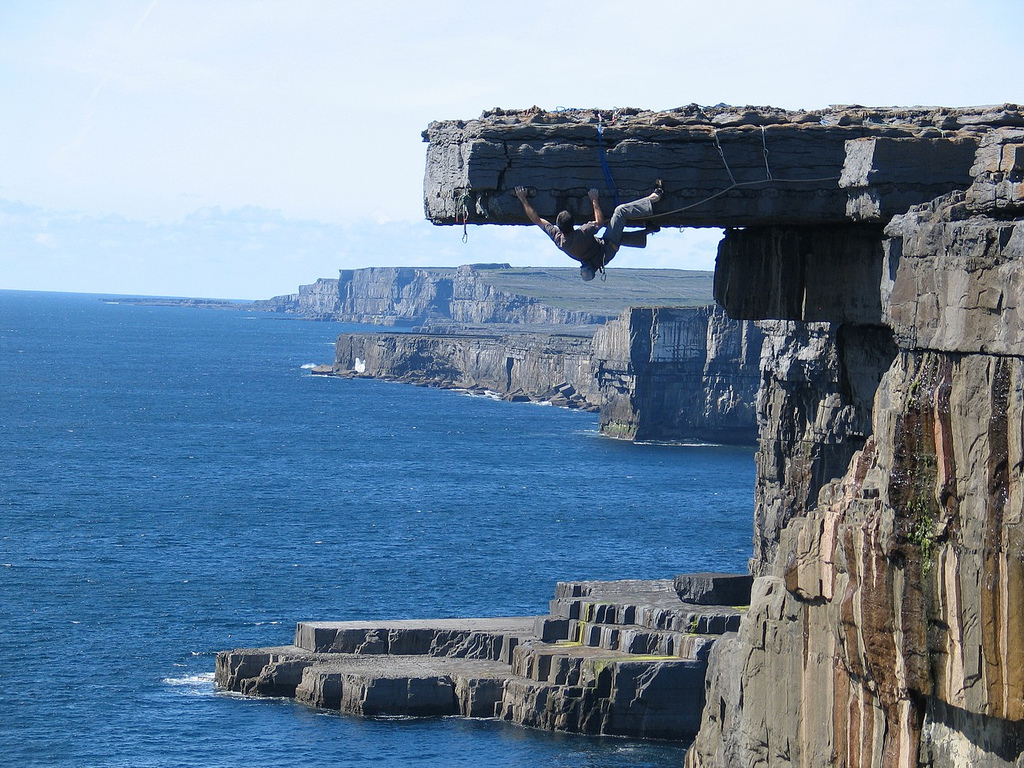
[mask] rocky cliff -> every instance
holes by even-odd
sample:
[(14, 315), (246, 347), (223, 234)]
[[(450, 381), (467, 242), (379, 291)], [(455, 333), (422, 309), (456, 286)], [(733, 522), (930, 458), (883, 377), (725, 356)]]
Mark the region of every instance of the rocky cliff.
[(767, 338), (762, 354), (753, 572), (758, 578), (738, 632), (719, 641), (711, 652), (702, 725), (686, 762), (688, 766), (1018, 766), (1024, 763), (1024, 369), (1020, 307), (1024, 294), (1024, 113), (1015, 105), (973, 109), (833, 109), (796, 114), (765, 108), (683, 108), (669, 112), (561, 113), (495, 111), (475, 120), (431, 124), (424, 200), (435, 222), (523, 223), (511, 187), (533, 184), (540, 215), (583, 207), (587, 186), (603, 187), (602, 158), (608, 162), (622, 197), (643, 193), (656, 175), (665, 178), (671, 193), (656, 212), (663, 224), (728, 227), (717, 256), (716, 297), (732, 317), (760, 321)]
[(451, 716), (494, 718), (529, 727), (568, 732), (668, 739), (690, 739), (700, 723), (707, 655), (723, 633), (736, 630), (742, 609), (720, 604), (723, 599), (745, 603), (749, 598), (750, 578), (716, 574), (680, 574), (672, 580), (559, 583), (547, 616), (488, 619), (407, 620), (384, 622), (299, 622), (291, 645), (223, 651), (217, 655), (215, 676), (217, 687), (249, 696), (291, 697), (308, 706), (360, 716)]
[(341, 334), (337, 340), (334, 373), (342, 375), (355, 375), (449, 388), (491, 392), (513, 401), (550, 401), (562, 406), (598, 410), (601, 395), (591, 371), (591, 339), (586, 336), (531, 334), (488, 335), (484, 334), (461, 335), (394, 333)]
[(626, 436), (636, 440), (669, 441), (685, 438), (726, 443), (751, 443), (756, 429), (755, 403), (760, 380), (758, 367), (763, 335), (753, 323), (733, 321), (716, 305), (693, 310), (673, 308), (632, 308), (594, 334), (592, 369), (601, 397), (601, 431), (605, 434)]
[(424, 191), (426, 216), (437, 224), (486, 223), (523, 224), (529, 223), (512, 191), (519, 185), (530, 188), (535, 209), (546, 218), (565, 208), (585, 219), (591, 215), (587, 188), (601, 189), (606, 207), (647, 194), (658, 177), (665, 181), (666, 197), (654, 209), (658, 224), (676, 226), (798, 226), (886, 220), (910, 206), (971, 183), (970, 168), (978, 142), (990, 127), (1015, 124), (1020, 112), (1012, 105), (981, 110), (941, 108), (877, 109), (854, 106), (795, 112), (772, 107), (690, 106), (659, 112), (639, 110), (492, 110), (473, 120), (433, 121), (422, 135), (428, 143)]
[(562, 327), (567, 326), (597, 326), (612, 318), (633, 304), (681, 306), (700, 306), (712, 301), (712, 274), (707, 272), (676, 270), (617, 270), (613, 282), (597, 288), (582, 285), (574, 268), (513, 268), (506, 264), (477, 264), (451, 268), (368, 268), (341, 271), (338, 279), (321, 278), (312, 284), (300, 286), (299, 292), (253, 303), (256, 309), (296, 314), (315, 319), (388, 326), (446, 329), (493, 325)]
[[(789, 235), (805, 247), (787, 247), (778, 233), (744, 233), (745, 244), (722, 242), (720, 296), (742, 316), (781, 317), (787, 321), (766, 324), (758, 476), (754, 572), (759, 574), (749, 612), (737, 636), (715, 647), (703, 725), (688, 765), (1020, 765), (1024, 757), (1024, 494), (1024, 390), (1022, 384), (1021, 264), (1024, 257), (1024, 188), (1020, 185), (1024, 130), (995, 126), (979, 140), (971, 184), (893, 218), (879, 238), (873, 258), (849, 259), (849, 239), (836, 253), (848, 276), (842, 283), (797, 272), (805, 290), (754, 297), (727, 278), (736, 263), (774, 264), (778, 275), (811, 254), (827, 261), (832, 250), (802, 232)], [(845, 293), (842, 301), (806, 302), (809, 295)], [(832, 322), (805, 323), (807, 316)]]
[[(596, 335), (590, 356), (610, 424), (644, 425), (626, 404), (640, 402), (661, 365), (708, 383), (722, 359), (744, 368), (761, 349), (752, 591), (746, 609), (733, 609), (711, 639), (692, 618), (692, 590), (661, 583), (564, 587), (575, 599), (592, 590), (614, 594), (553, 607), (497, 689), (494, 669), (426, 670), (420, 665), (367, 676), (362, 659), (313, 658), (300, 630), (295, 648), (226, 652), (218, 658), (218, 682), (234, 689), (290, 695), (374, 715), (376, 680), (399, 680), (395, 713), (416, 714), (422, 697), (413, 679), (448, 690), (444, 712), (487, 712), (538, 727), (645, 736), (689, 732), (694, 701), (704, 701), (698, 732), (685, 762), (690, 766), (1024, 766), (1024, 358), (1024, 111), (1013, 105), (974, 109), (833, 109), (799, 114), (764, 108), (683, 108), (668, 113), (495, 111), (478, 120), (435, 123), (428, 129), (427, 212), (438, 223), (522, 223), (509, 188), (536, 180), (537, 208), (579, 207), (589, 186), (600, 186), (602, 158), (613, 168), (619, 193), (639, 193), (655, 173), (673, 185), (663, 223), (728, 227), (718, 252), (714, 295), (733, 319), (760, 322), (763, 346), (747, 326), (719, 333), (699, 352), (719, 320), (676, 319), (669, 310), (634, 310)], [(443, 368), (452, 382), (469, 370), (510, 387), (522, 361), (481, 348), (444, 352), (441, 339), (407, 356), (410, 366)], [(664, 668), (681, 674), (648, 697), (657, 670), (616, 655), (616, 673), (590, 655), (590, 643), (622, 653), (623, 639), (642, 653), (671, 651), (681, 659)], [(359, 372), (400, 356), (339, 343), (339, 366)], [(537, 364), (544, 377), (569, 383), (569, 368), (583, 368), (583, 346)], [(447, 627), (426, 644), (462, 649), (505, 648), (513, 641), (452, 635)], [(381, 649), (384, 633), (359, 630), (361, 650)], [(729, 403), (735, 391), (726, 385), (710, 400)], [(623, 591), (644, 593), (646, 600), (621, 599)]]
[(593, 335), (517, 333), (511, 334), (342, 334), (337, 341), (334, 372), (341, 375), (359, 375), (453, 388), (489, 391), (510, 400), (546, 401), (561, 406), (600, 410), (602, 433), (637, 440), (674, 440), (693, 439), (730, 443), (751, 443), (756, 433), (754, 406), (759, 381), (758, 364), (762, 335), (752, 323), (729, 320), (718, 307), (694, 308), (632, 308)]

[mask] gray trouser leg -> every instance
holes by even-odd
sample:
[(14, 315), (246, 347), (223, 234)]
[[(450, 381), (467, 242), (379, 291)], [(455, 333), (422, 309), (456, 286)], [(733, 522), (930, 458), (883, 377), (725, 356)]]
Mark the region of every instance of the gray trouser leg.
[(625, 247), (643, 248), (646, 247), (647, 237), (647, 232), (640, 230), (624, 232), (621, 235), (619, 245)]
[[(614, 211), (602, 239), (605, 243), (606, 256), (613, 256), (623, 242), (623, 230), (629, 220), (637, 218), (645, 218), (653, 215), (653, 205), (648, 197), (617, 206)], [(641, 245), (636, 245), (628, 244), (632, 247), (644, 247)]]

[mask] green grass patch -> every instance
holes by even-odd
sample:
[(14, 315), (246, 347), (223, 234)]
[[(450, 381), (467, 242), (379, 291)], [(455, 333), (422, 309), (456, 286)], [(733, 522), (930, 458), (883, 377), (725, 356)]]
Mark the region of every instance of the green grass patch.
[(518, 268), (481, 270), (477, 273), (482, 281), (503, 292), (525, 296), (562, 309), (591, 312), (600, 315), (615, 316), (631, 306), (699, 307), (713, 303), (713, 272), (685, 270), (629, 269), (608, 268), (606, 281), (599, 277), (589, 283), (580, 280), (578, 268), (565, 268)]

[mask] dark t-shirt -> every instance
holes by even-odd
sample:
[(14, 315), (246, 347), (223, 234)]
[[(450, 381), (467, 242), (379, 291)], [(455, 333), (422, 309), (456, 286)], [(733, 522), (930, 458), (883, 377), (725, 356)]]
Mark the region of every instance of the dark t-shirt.
[(594, 233), (602, 227), (595, 220), (582, 225), (568, 238), (554, 223), (542, 227), (558, 248), (574, 259), (583, 263), (602, 263), (604, 253), (604, 244), (602, 240), (596, 237)]

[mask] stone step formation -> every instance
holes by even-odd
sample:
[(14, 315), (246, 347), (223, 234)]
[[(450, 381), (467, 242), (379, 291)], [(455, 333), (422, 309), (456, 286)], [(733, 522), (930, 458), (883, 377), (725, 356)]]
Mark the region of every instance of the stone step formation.
[[(751, 577), (725, 574), (685, 574), (672, 580), (559, 582), (548, 616), (379, 622), (300, 622), (291, 646), (221, 651), (216, 660), (216, 683), (220, 689), (255, 696), (288, 697), (310, 706), (363, 716), (457, 716), (501, 719), (518, 725), (568, 732), (688, 740), (697, 732), (704, 703), (705, 675), (710, 649), (722, 634), (736, 631), (750, 595)], [(730, 604), (716, 604), (724, 595)]]

